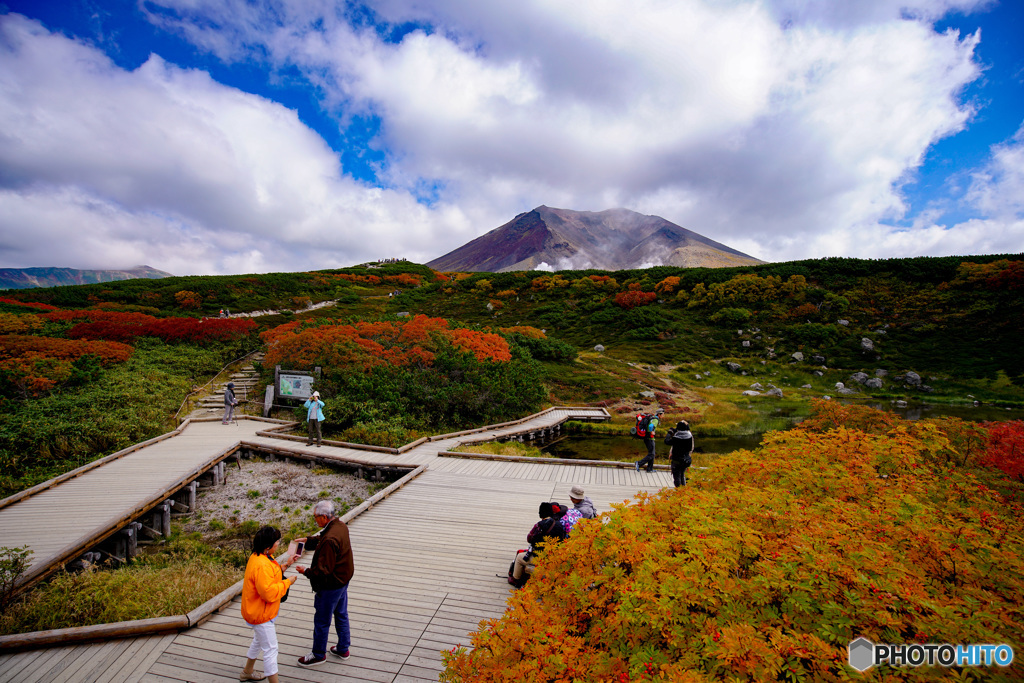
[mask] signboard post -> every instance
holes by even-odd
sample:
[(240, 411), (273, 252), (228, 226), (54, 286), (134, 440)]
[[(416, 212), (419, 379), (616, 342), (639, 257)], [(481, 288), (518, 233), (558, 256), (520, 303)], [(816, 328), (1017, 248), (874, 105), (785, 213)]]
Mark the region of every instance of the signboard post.
[(280, 366), (275, 366), (275, 380), (274, 384), (275, 400), (289, 399), (299, 401), (304, 401), (310, 398), (314, 390), (312, 385), (319, 379), (321, 367), (316, 367), (313, 372), (289, 370), (282, 371)]

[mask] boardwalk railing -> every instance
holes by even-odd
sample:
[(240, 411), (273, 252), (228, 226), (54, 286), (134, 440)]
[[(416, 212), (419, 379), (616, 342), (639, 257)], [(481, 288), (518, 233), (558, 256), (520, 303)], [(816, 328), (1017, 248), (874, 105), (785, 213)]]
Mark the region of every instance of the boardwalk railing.
[[(0, 636), (0, 652), (64, 645), (69, 644), (184, 631), (200, 624), (225, 607), (241, 593), (244, 581), (241, 580), (186, 614), (173, 616), (111, 623)], [(426, 465), (421, 465), (345, 514), (341, 519), (347, 524), (391, 495), (421, 474), (427, 469)], [(287, 558), (288, 552), (276, 558), (281, 561)]]

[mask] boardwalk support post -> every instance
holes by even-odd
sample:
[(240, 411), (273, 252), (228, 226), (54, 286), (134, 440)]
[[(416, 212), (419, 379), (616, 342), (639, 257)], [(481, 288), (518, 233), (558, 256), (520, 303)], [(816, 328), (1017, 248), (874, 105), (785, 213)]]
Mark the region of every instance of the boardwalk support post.
[(156, 508), (156, 510), (160, 518), (159, 527), (162, 534), (165, 538), (170, 536), (171, 530), (171, 513), (170, 515), (171, 506), (169, 502), (164, 502)]

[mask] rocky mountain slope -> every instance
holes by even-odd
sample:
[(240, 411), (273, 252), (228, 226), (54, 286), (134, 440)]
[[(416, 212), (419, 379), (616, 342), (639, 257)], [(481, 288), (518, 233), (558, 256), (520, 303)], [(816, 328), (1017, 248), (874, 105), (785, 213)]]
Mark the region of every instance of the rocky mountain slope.
[(537, 269), (587, 269), (620, 270), (662, 265), (686, 267), (724, 267), (759, 264), (760, 260), (661, 218), (619, 208), (596, 212), (583, 212), (541, 206), (529, 212), (518, 215), (511, 221), (428, 263), (434, 269), (444, 271), (475, 271), (502, 272)]

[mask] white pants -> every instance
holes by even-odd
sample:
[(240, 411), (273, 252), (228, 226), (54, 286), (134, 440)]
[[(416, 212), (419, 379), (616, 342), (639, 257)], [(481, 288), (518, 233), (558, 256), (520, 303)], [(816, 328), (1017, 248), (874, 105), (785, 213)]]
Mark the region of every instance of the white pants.
[(261, 652), (263, 656), (264, 675), (269, 676), (279, 673), (277, 660), (279, 651), (274, 623), (274, 619), (261, 624), (250, 624), (255, 633), (247, 653), (247, 659), (256, 659)]

